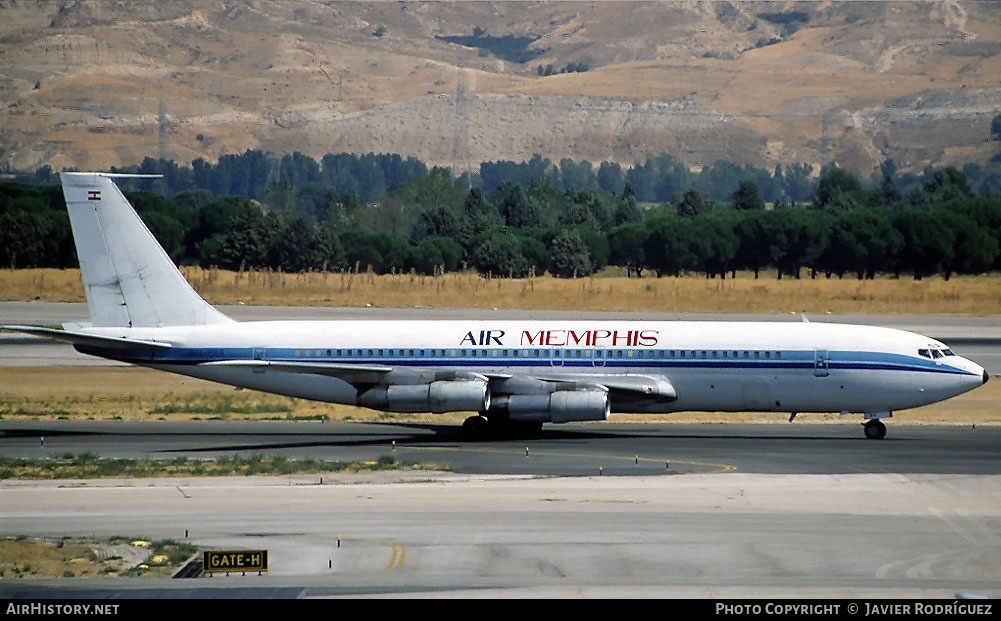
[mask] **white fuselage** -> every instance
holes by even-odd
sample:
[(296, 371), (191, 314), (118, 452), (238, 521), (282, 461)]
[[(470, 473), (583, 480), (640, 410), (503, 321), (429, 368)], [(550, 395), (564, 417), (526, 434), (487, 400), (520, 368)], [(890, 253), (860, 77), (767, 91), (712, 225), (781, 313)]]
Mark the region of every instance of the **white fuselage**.
[[(285, 395), (353, 405), (358, 402), (358, 388), (336, 377), (250, 368), (214, 367), (212, 361), (264, 361), (346, 366), (377, 365), (394, 368), (389, 379), (416, 384), (424, 371), (461, 371), (495, 377), (504, 375), (582, 381), (589, 377), (642, 375), (666, 378), (676, 393), (676, 400), (613, 399), (611, 411), (652, 412), (689, 411), (885, 412), (931, 404), (973, 389), (987, 380), (982, 367), (947, 350), (943, 344), (922, 335), (888, 328), (820, 323), (793, 323), (598, 321), (472, 321), (273, 321), (162, 328), (90, 328), (89, 333), (170, 343), (171, 349), (131, 362), (205, 379)], [(919, 355), (919, 350), (939, 352), (937, 357)]]

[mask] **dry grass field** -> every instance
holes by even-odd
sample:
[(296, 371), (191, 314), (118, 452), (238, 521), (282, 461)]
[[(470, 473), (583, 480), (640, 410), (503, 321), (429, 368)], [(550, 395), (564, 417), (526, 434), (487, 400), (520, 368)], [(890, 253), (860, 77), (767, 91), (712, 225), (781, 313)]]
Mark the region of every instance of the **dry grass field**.
[[(455, 413), (439, 415), (386, 413), (365, 409), (275, 396), (248, 390), (236, 391), (231, 387), (147, 369), (127, 367), (97, 368), (93, 367), (4, 368), (0, 377), (0, 417), (6, 420), (58, 419), (73, 420), (315, 420), (397, 421), (460, 424), (467, 414)], [(904, 424), (1001, 424), (1001, 411), (996, 407), (1001, 400), (1001, 382), (993, 381), (978, 389), (942, 403), (896, 414), (895, 419)], [(612, 414), (612, 422), (759, 423), (787, 423), (788, 413), (677, 413), (662, 415)], [(795, 420), (806, 423), (862, 421), (858, 416), (842, 417), (837, 414), (802, 414)]]
[(0, 579), (60, 577), (98, 575), (102, 573), (103, 567), (93, 549), (76, 541), (53, 540), (5, 539), (0, 541)]
[(121, 575), (130, 576), (169, 577), (189, 558), (197, 551), (193, 545), (170, 541), (151, 542), (120, 537), (108, 539), (53, 537), (36, 538), (20, 537), (0, 539), (0, 579), (28, 579), (113, 576)]
[[(1001, 315), (1001, 275), (923, 279), (881, 277), (870, 281), (830, 278), (775, 279), (775, 274), (764, 272), (756, 281), (751, 274), (738, 272), (737, 279), (707, 279), (701, 276), (627, 278), (614, 267), (592, 278), (559, 279), (546, 276), (527, 279), (485, 278), (470, 272), (447, 274), (437, 277), (412, 274), (326, 273), (235, 272), (187, 267), (182, 269), (190, 282), (210, 303), (297, 306), (459, 307), (615, 311), (716, 312), (781, 312), (840, 313)], [(0, 300), (85, 301), (79, 270), (28, 269), (24, 270), (0, 270)]]

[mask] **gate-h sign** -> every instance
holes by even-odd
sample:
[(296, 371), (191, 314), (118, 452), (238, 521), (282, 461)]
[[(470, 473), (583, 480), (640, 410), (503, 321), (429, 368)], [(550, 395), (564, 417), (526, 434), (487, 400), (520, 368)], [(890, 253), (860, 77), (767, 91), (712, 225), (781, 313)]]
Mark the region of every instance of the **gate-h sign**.
[(251, 571), (264, 572), (268, 571), (267, 550), (241, 550), (237, 551), (203, 551), (203, 572), (207, 573), (218, 572), (246, 572)]

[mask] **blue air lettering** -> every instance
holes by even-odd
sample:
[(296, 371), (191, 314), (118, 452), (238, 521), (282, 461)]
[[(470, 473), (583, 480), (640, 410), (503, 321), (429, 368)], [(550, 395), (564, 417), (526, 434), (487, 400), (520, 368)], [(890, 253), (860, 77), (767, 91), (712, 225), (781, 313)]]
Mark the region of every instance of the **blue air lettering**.
[(472, 330), (466, 334), (464, 338), (460, 341), (460, 345), (467, 344), (474, 345), (484, 345), (488, 346), (493, 344), (503, 346), (503, 344), (500, 339), (506, 333), (502, 330), (480, 330), (477, 336)]

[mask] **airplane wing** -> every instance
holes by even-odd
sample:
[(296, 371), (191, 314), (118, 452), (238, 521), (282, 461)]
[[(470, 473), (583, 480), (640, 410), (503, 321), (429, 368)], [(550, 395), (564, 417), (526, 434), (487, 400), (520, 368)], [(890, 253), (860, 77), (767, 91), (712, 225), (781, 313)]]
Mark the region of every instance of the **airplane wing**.
[[(376, 364), (355, 364), (315, 362), (253, 360), (225, 360), (201, 363), (200, 366), (268, 370), (290, 373), (302, 373), (334, 377), (355, 385), (386, 383), (391, 384), (403, 378), (413, 381), (416, 377), (422, 382), (439, 381), (467, 381), (474, 380), (487, 381), (495, 376), (466, 371), (457, 371), (445, 370), (429, 371)], [(507, 374), (499, 377), (509, 377)]]
[(462, 381), (479, 380), (490, 381), (492, 391), (498, 394), (507, 394), (506, 381), (516, 382), (520, 380), (548, 384), (558, 384), (560, 389), (581, 390), (605, 390), (615, 395), (634, 398), (648, 398), (660, 401), (673, 401), (678, 397), (673, 386), (665, 376), (630, 374), (526, 374), (502, 372), (439, 371), (429, 371), (377, 364), (352, 364), (317, 362), (253, 360), (225, 360), (201, 363), (208, 367), (243, 368), (321, 375), (338, 378), (354, 385), (386, 383), (391, 384), (397, 375), (420, 376), (421, 381)]
[(304, 362), (290, 362), (259, 360), (223, 360), (202, 363), (198, 366), (211, 367), (220, 367), (236, 369), (252, 369), (260, 371), (269, 370), (290, 373), (300, 373), (333, 377), (343, 380), (353, 385), (378, 383), (384, 379), (385, 375), (393, 371), (393, 367), (383, 365), (361, 364), (347, 364)]
[(663, 402), (677, 400), (677, 395), (673, 386), (665, 376), (640, 374), (609, 374), (599, 375), (583, 374), (555, 375), (539, 374), (532, 377), (548, 382), (574, 382), (579, 390), (592, 389), (596, 388), (606, 390), (614, 396), (619, 395), (624, 397), (639, 398), (648, 398)]

